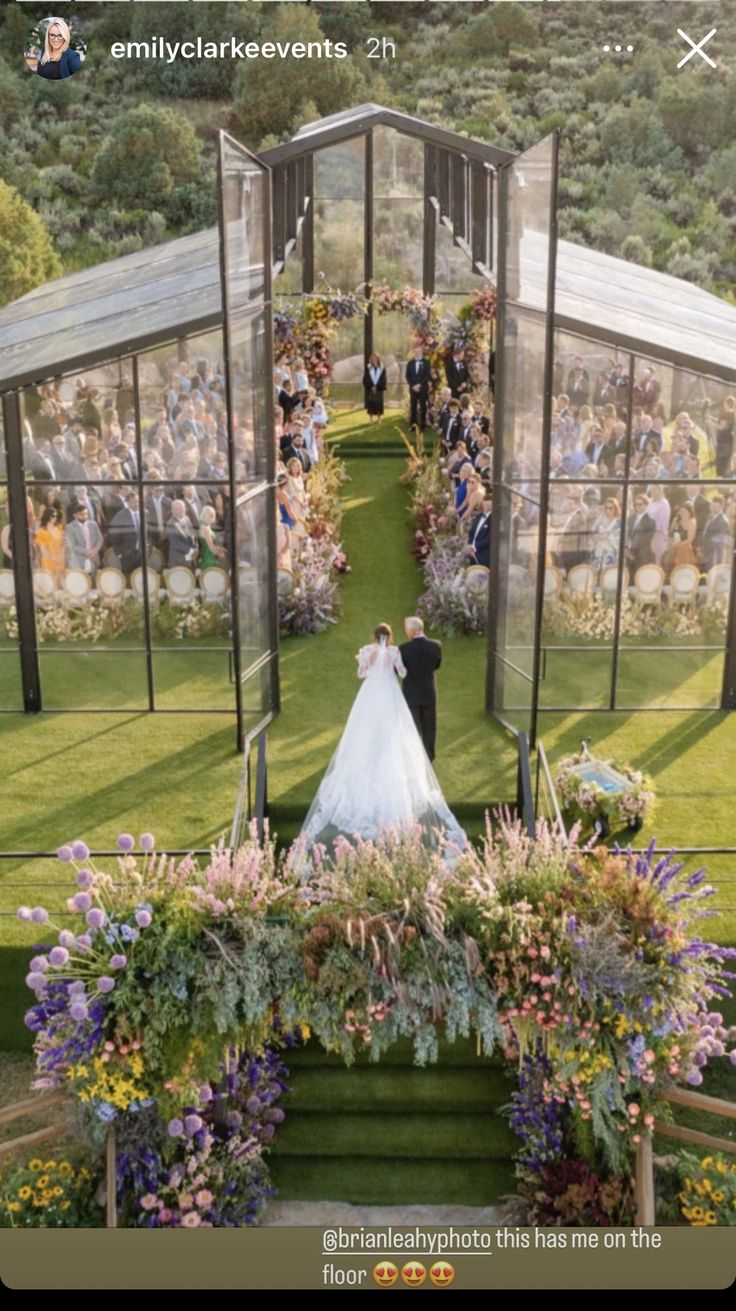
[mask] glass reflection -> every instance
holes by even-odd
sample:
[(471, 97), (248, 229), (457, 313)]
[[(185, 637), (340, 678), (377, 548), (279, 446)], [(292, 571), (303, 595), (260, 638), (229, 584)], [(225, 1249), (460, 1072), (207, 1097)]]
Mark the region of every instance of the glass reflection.
[(644, 478), (658, 477), (679, 479), (726, 478), (735, 473), (736, 396), (733, 387), (721, 381), (653, 361), (637, 359), (632, 428), (631, 459), (632, 476)]
[(351, 198), (362, 201), (364, 196), (365, 161), (365, 138), (357, 137), (314, 152), (314, 195), (319, 199), (336, 199)]
[(422, 287), (423, 237), (423, 206), (412, 200), (389, 200), (375, 198), (373, 217), (374, 243), (374, 276), (376, 282), (399, 286), (407, 283), (412, 286)]
[(243, 675), (270, 650), (270, 606), (269, 565), (267, 544), (269, 540), (269, 515), (275, 515), (271, 492), (265, 491), (254, 496), (240, 497), (236, 508), (234, 522), (239, 602), (239, 623), (241, 658), (241, 671)]
[(424, 144), (418, 139), (410, 137), (384, 125), (373, 127), (373, 182), (374, 196), (378, 198), (407, 198), (416, 201), (424, 197)]

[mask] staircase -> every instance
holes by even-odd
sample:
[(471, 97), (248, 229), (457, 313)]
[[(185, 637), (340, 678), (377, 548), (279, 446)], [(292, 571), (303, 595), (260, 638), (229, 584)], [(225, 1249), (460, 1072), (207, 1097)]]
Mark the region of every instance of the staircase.
[(515, 1081), (497, 1060), (476, 1057), (474, 1039), (440, 1044), (440, 1060), (435, 1066), (414, 1067), (412, 1043), (402, 1039), (375, 1065), (364, 1056), (350, 1069), (338, 1057), (324, 1052), (316, 1042), (285, 1054), (291, 1090), (281, 1102), (287, 1119), (279, 1126), (269, 1165), (281, 1200), (336, 1201), (368, 1205), (453, 1204), (487, 1206), (514, 1189), (512, 1157), (517, 1141), (498, 1109), (508, 1102)]

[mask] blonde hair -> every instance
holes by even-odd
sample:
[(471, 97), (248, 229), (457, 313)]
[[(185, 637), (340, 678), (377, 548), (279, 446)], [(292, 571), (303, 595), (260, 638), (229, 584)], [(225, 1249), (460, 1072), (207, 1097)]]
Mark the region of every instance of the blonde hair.
[[(45, 35), (45, 44), (44, 53), (41, 58), (40, 63), (53, 62), (58, 62), (64, 52), (69, 48), (71, 39), (71, 32), (69, 27), (64, 19), (52, 16), (49, 20)], [(57, 56), (52, 51), (50, 45), (50, 33), (53, 26), (57, 26), (60, 30), (64, 43)]]

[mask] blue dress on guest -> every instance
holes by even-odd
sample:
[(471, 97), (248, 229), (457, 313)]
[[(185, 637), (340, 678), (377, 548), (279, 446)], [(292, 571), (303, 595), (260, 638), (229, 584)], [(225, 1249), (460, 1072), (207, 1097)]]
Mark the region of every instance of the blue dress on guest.
[(455, 508), (458, 512), (466, 500), (468, 488), (467, 478), (466, 480), (460, 482), (455, 493)]

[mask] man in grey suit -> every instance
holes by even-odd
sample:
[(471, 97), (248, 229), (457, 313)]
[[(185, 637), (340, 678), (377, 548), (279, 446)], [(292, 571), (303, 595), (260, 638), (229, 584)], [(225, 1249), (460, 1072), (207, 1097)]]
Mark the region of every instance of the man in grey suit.
[(81, 569), (94, 576), (98, 567), (100, 553), (104, 540), (96, 522), (90, 520), (87, 505), (75, 504), (71, 522), (66, 526), (65, 536), (68, 567)]
[(171, 508), (172, 514), (166, 529), (169, 549), (168, 554), (168, 567), (183, 566), (193, 567), (197, 552), (197, 540), (184, 501), (176, 498), (172, 503)]

